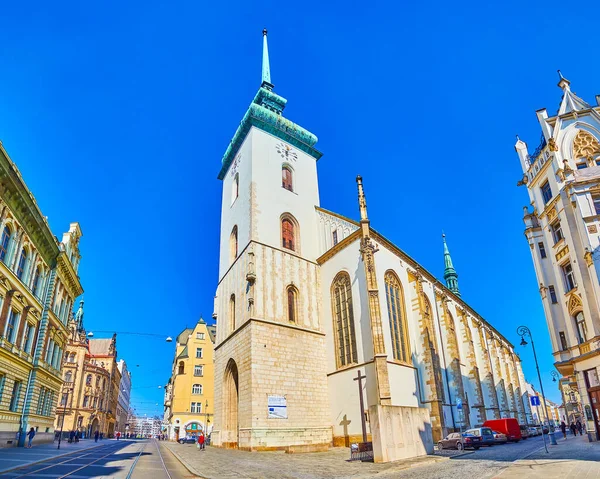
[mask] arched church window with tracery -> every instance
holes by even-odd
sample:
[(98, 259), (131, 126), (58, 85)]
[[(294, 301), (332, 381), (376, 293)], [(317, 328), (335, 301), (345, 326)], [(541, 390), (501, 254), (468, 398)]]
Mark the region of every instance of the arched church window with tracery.
[(399, 279), (394, 272), (389, 271), (384, 275), (385, 283), (387, 304), (394, 359), (404, 362), (409, 362), (410, 356), (408, 329), (406, 319), (403, 290)]
[(290, 191), (293, 191), (293, 176), (291, 168), (288, 166), (284, 165), (282, 168), (282, 187)]
[(286, 215), (282, 218), (281, 223), (282, 247), (292, 251), (297, 251), (297, 228), (296, 223), (291, 216)]
[(359, 362), (358, 361), (354, 319), (350, 276), (345, 272), (340, 272), (333, 281), (331, 289), (333, 317), (334, 319), (334, 330), (336, 349), (336, 362), (338, 368)]
[(237, 225), (233, 227), (232, 232), (230, 236), (230, 259), (232, 263), (237, 257), (238, 253), (238, 230)]

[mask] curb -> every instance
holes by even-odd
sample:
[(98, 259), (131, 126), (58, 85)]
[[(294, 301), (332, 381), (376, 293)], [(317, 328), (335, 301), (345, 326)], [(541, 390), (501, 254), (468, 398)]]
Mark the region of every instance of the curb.
[(5, 469), (0, 469), (0, 474), (5, 474), (9, 472), (35, 465), (49, 461), (56, 458), (60, 458), (65, 456), (79, 452), (87, 451), (93, 449), (104, 446), (104, 444), (96, 445), (74, 451), (67, 452), (43, 459), (38, 460), (25, 464)]

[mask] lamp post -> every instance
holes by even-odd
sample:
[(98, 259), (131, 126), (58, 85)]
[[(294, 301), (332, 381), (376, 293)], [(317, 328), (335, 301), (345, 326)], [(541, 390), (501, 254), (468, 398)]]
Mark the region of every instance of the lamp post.
[(205, 407), (205, 418), (204, 431), (205, 437), (207, 436), (208, 432), (207, 428), (208, 412), (208, 404), (209, 406), (208, 400), (206, 400)]
[(521, 338), (520, 346), (525, 346), (529, 343), (525, 340), (525, 336), (529, 337), (531, 342), (534, 358), (535, 363), (543, 401), (546, 417), (548, 421), (549, 435), (550, 441), (552, 445), (557, 445), (556, 439), (554, 433), (554, 427), (550, 423), (548, 411), (542, 382), (536, 353), (534, 343), (531, 332), (529, 328), (525, 326), (519, 326), (517, 329), (517, 333)]
[(63, 411), (61, 425), (61, 429), (59, 435), (57, 449), (60, 449), (62, 435), (64, 426), (64, 422), (66, 413), (66, 409), (68, 404), (68, 396), (71, 389), (67, 389), (66, 391), (66, 395), (65, 400), (63, 407)]

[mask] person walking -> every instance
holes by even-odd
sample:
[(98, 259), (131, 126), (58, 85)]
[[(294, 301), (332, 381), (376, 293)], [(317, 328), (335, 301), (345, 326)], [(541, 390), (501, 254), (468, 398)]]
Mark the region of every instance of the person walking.
[(561, 421), (560, 427), (562, 434), (563, 432), (564, 439), (568, 438), (567, 437), (566, 430), (566, 425), (564, 421)]
[(31, 448), (32, 446), (32, 441), (36, 434), (34, 427), (31, 427), (31, 428), (27, 434), (28, 440), (27, 448)]
[(203, 450), (205, 449), (205, 437), (203, 432), (200, 432), (199, 438), (198, 441), (200, 445), (200, 449)]
[(570, 429), (573, 435), (576, 436), (576, 432), (577, 430), (574, 422), (571, 422), (570, 427)]
[(577, 430), (581, 436), (582, 434), (583, 436), (583, 428), (582, 424), (580, 420), (577, 420), (576, 426)]
[(78, 429), (75, 433), (75, 442), (77, 443), (79, 442), (80, 434), (79, 430)]
[(97, 444), (99, 436), (100, 435), (98, 430), (96, 430), (94, 434), (95, 441)]

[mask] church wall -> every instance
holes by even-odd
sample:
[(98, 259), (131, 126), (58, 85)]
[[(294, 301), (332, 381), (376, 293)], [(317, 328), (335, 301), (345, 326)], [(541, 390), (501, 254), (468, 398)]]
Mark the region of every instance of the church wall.
[[(220, 239), (219, 279), (221, 280), (232, 264), (232, 260), (230, 252), (230, 238), (234, 225), (238, 230), (238, 252), (242, 251), (250, 241), (251, 193), (252, 165), (251, 158), (253, 136), (249, 133), (242, 144), (234, 161), (222, 182), (221, 232)], [(238, 196), (232, 204), (232, 188), (236, 173), (239, 174), (239, 181)]]
[[(281, 230), (280, 225), (282, 213), (290, 213), (295, 217), (299, 231), (299, 247), (295, 252), (307, 259), (314, 261), (320, 255), (318, 243), (315, 239), (318, 233), (314, 207), (319, 205), (319, 197), (316, 162), (314, 158), (293, 147), (291, 151), (298, 157), (294, 160), (290, 155), (287, 160), (277, 151), (277, 147), (286, 143), (263, 131), (254, 128), (249, 132), (252, 137), (252, 192), (251, 233), (252, 239), (277, 248), (281, 247)], [(282, 187), (282, 167), (286, 163), (293, 171), (293, 192)]]
[(326, 211), (316, 208), (315, 213), (317, 217), (319, 235), (318, 233), (319, 255), (323, 254), (335, 246), (334, 241), (334, 232), (336, 232), (337, 240), (338, 244), (340, 242), (358, 229), (357, 225)]

